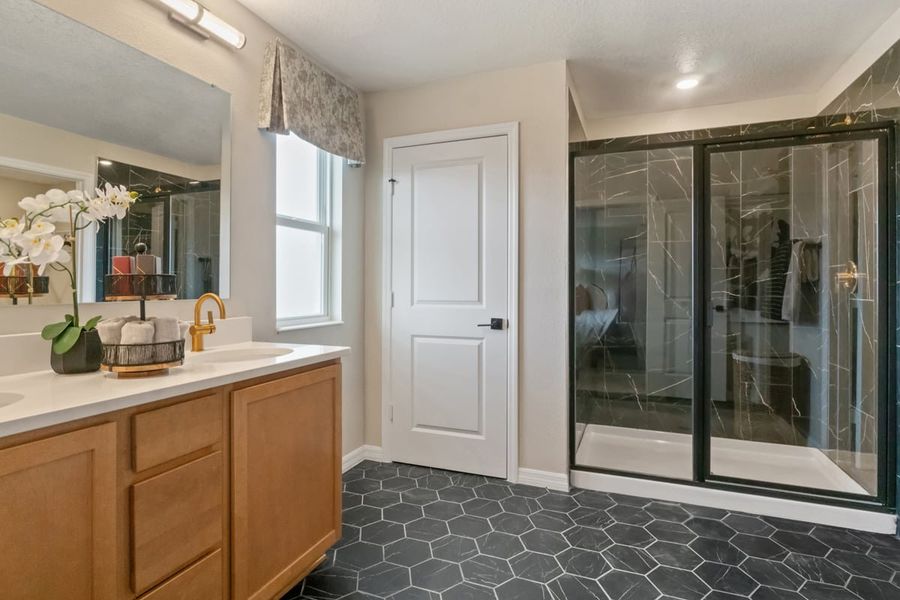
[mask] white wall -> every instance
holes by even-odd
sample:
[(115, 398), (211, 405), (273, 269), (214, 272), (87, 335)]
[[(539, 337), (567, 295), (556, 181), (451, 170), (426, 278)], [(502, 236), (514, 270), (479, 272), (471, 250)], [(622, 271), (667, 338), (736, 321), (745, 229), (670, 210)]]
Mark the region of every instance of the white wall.
[(512, 121), (520, 122), (520, 313), (518, 325), (520, 345), (519, 382), (519, 411), (520, 467), (561, 473), (567, 471), (567, 308), (567, 179), (568, 105), (565, 62), (555, 62), (481, 74), (404, 89), (365, 95), (367, 148), (366, 191), (366, 232), (365, 325), (366, 443), (381, 444), (381, 242), (382, 144), (386, 137)]
[[(274, 172), (274, 136), (257, 130), (257, 103), (264, 47), (278, 32), (234, 0), (207, 0), (203, 3), (212, 11), (244, 31), (248, 39), (245, 49), (237, 52), (211, 41), (205, 41), (169, 20), (167, 14), (156, 5), (145, 0), (41, 0), (43, 4), (137, 48), (232, 94), (231, 187), (231, 296), (227, 307), (232, 314), (253, 316), (255, 339), (305, 343), (339, 344), (352, 346), (354, 353), (344, 362), (344, 452), (350, 451), (363, 443), (362, 278), (363, 226), (362, 169), (344, 169), (343, 247), (344, 325), (277, 335), (274, 326)], [(0, 333), (38, 331), (43, 324), (58, 319), (63, 308), (38, 307), (26, 308), (0, 308)], [(174, 314), (189, 319), (193, 301), (155, 303), (151, 309), (158, 314)], [(99, 304), (86, 307), (83, 313), (112, 315), (135, 311), (133, 304)]]

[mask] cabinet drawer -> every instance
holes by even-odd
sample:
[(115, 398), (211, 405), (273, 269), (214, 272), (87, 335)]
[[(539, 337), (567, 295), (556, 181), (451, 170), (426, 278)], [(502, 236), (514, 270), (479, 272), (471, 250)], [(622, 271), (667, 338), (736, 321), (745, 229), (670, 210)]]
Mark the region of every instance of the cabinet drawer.
[(139, 472), (213, 445), (221, 441), (223, 432), (223, 405), (220, 395), (213, 394), (151, 411), (135, 415), (133, 431), (134, 443), (134, 471)]
[(220, 600), (223, 596), (222, 550), (216, 551), (189, 567), (184, 571), (144, 596), (139, 600)]
[(132, 492), (133, 587), (139, 594), (168, 577), (206, 553), (221, 546), (223, 535), (223, 454), (219, 451), (134, 485)]

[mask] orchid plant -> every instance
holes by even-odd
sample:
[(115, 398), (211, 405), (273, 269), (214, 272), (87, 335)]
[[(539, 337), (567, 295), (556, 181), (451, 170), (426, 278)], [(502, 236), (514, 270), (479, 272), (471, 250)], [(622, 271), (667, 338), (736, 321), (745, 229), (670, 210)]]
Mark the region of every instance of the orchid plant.
[[(138, 197), (137, 193), (128, 191), (124, 186), (113, 186), (108, 183), (103, 189), (96, 189), (94, 198), (77, 189), (67, 192), (54, 188), (43, 194), (22, 199), (17, 205), (25, 212), (19, 219), (11, 218), (0, 221), (0, 261), (3, 265), (3, 275), (8, 276), (17, 265), (33, 265), (42, 276), (47, 268), (67, 273), (71, 284), (73, 307), (73, 313), (65, 315), (65, 321), (48, 325), (42, 330), (42, 338), (52, 341), (53, 352), (63, 355), (74, 346), (83, 332), (93, 330), (101, 317), (93, 317), (82, 325), (79, 319), (77, 278), (76, 241), (78, 232), (91, 227), (99, 228), (100, 224), (111, 218), (122, 219)], [(58, 231), (55, 224), (68, 222), (68, 231)]]

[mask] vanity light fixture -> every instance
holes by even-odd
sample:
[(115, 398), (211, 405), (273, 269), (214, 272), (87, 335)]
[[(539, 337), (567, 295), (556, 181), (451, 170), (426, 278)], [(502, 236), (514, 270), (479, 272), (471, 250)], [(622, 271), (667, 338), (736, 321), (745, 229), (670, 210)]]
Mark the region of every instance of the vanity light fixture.
[(687, 90), (695, 88), (699, 84), (699, 80), (696, 78), (685, 78), (680, 80), (676, 83), (676, 87), (681, 90)]
[(237, 49), (243, 48), (246, 43), (246, 35), (211, 12), (199, 3), (193, 0), (157, 0), (170, 10), (169, 17), (202, 36), (206, 38), (212, 36)]

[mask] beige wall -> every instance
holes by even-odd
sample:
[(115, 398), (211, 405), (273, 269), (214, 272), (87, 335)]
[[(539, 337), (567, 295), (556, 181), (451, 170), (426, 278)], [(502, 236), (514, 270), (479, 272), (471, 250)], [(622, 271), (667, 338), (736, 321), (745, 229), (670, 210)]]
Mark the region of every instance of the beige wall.
[[(363, 215), (362, 180), (364, 169), (344, 169), (343, 252), (343, 315), (346, 325), (276, 335), (274, 324), (274, 137), (257, 129), (257, 99), (265, 45), (277, 32), (234, 0), (207, 0), (203, 3), (212, 11), (244, 31), (248, 39), (245, 49), (237, 52), (211, 41), (205, 41), (169, 20), (168, 15), (155, 4), (142, 0), (41, 0), (46, 5), (221, 88), (232, 94), (231, 185), (231, 297), (228, 303), (231, 314), (253, 316), (255, 339), (305, 343), (343, 344), (353, 347), (353, 354), (346, 359), (344, 371), (344, 452), (350, 451), (363, 443), (362, 290)], [(61, 308), (18, 308), (0, 308), (0, 333), (40, 330), (43, 324), (59, 319)], [(157, 314), (175, 314), (188, 319), (193, 302), (177, 301), (148, 308)], [(84, 314), (116, 315), (135, 311), (133, 304), (102, 304), (86, 307)]]
[(381, 240), (382, 144), (386, 137), (512, 121), (520, 122), (520, 313), (518, 326), (520, 345), (519, 376), (519, 419), (520, 467), (561, 473), (567, 470), (566, 298), (567, 266), (567, 223), (566, 166), (568, 129), (566, 67), (562, 61), (465, 77), (402, 90), (365, 95), (367, 148), (366, 190), (366, 366), (366, 443), (381, 444)]
[(101, 157), (192, 179), (203, 180), (218, 179), (220, 175), (220, 166), (194, 165), (166, 157), (84, 136), (0, 113), (0, 157), (21, 160), (67, 170), (72, 170), (95, 175), (97, 168), (97, 159)]
[(46, 192), (50, 187), (54, 187), (58, 184), (49, 185), (44, 183), (37, 183), (0, 175), (0, 219), (7, 218), (18, 218), (22, 212), (18, 205), (19, 201), (26, 197), (31, 197)]

